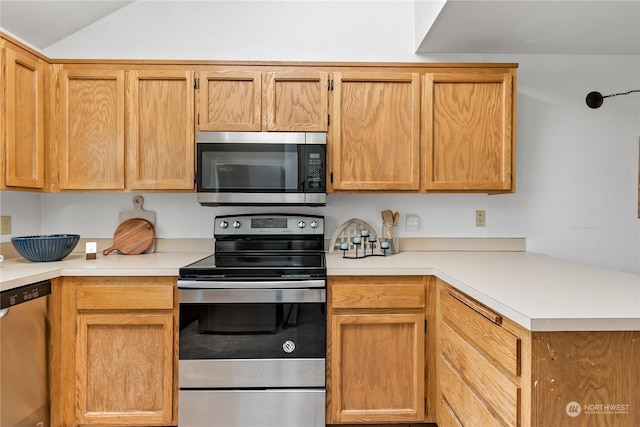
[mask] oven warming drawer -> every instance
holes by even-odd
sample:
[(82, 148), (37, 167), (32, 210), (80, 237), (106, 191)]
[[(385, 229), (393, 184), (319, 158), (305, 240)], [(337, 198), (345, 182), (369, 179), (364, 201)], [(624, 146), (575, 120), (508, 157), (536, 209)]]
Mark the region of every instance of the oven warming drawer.
[(179, 390), (179, 427), (211, 427), (212, 425), (230, 427), (325, 427), (325, 389), (268, 389), (264, 390)]
[(221, 388), (272, 388), (295, 387), (325, 387), (325, 358), (289, 359), (256, 359), (204, 360), (179, 360), (179, 386), (181, 390), (186, 389)]

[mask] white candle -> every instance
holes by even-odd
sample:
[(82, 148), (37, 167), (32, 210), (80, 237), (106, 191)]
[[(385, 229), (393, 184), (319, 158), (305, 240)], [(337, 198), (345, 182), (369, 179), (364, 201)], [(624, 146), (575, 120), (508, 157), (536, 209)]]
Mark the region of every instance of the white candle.
[(369, 235), (369, 231), (365, 229), (363, 231), (362, 229), (360, 233), (362, 237), (367, 237)]
[(378, 238), (374, 235), (369, 235), (368, 239), (370, 243), (371, 242), (375, 242), (377, 239)]
[(361, 243), (361, 238), (359, 237), (355, 237), (352, 239), (353, 243), (357, 245)]
[(389, 242), (385, 241), (384, 241), (380, 243), (380, 247), (383, 249), (389, 249)]
[(345, 242), (340, 244), (340, 249), (343, 250), (348, 250), (349, 244)]

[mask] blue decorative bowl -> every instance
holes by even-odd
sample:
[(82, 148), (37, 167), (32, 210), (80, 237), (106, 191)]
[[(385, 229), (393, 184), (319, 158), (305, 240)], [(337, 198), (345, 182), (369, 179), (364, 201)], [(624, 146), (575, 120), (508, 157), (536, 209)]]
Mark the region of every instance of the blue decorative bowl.
[(42, 235), (14, 237), (10, 240), (19, 254), (28, 260), (34, 262), (48, 262), (61, 260), (70, 254), (76, 246), (81, 235), (73, 234), (55, 234), (53, 235)]

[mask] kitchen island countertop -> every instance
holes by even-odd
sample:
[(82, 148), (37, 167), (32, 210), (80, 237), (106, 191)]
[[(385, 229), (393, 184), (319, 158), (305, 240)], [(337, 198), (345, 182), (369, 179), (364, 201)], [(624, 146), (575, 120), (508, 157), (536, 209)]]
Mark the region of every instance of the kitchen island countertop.
[[(361, 259), (345, 259), (338, 255), (327, 255), (327, 275), (434, 275), (531, 331), (553, 331), (640, 330), (640, 276), (527, 252), (512, 251), (482, 252), (446, 251), (402, 252), (385, 257), (372, 257)], [(97, 260), (86, 260), (84, 253), (73, 253), (62, 261), (46, 263), (32, 263), (20, 257), (5, 259), (0, 265), (0, 290), (7, 290), (38, 281), (63, 276), (178, 276), (179, 268), (210, 255), (197, 252), (163, 252), (141, 255), (97, 254)]]
[(425, 252), (403, 252), (385, 257), (372, 257), (360, 259), (346, 259), (338, 255), (327, 255), (328, 275), (434, 275), (531, 331), (589, 331), (640, 330), (640, 276), (528, 252), (497, 252), (431, 251)]

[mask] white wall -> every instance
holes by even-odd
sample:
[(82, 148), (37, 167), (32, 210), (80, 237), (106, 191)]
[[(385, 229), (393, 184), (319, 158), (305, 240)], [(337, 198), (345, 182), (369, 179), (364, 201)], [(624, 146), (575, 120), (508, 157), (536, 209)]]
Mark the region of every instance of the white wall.
[[(606, 94), (640, 88), (640, 56), (593, 56), (527, 55), (476, 56), (460, 55), (421, 56), (414, 54), (413, 2), (349, 2), (257, 2), (253, 3), (193, 2), (190, 9), (177, 8), (175, 2), (154, 2), (138, 1), (43, 52), (53, 58), (128, 58), (350, 61), (459, 61), (519, 62), (517, 109), (517, 192), (509, 195), (454, 194), (432, 195), (330, 195), (326, 208), (296, 209), (321, 213), (327, 217), (328, 234), (348, 218), (359, 217), (379, 227), (379, 212), (386, 208), (420, 215), (423, 225), (418, 233), (400, 232), (403, 237), (455, 236), (526, 237), (528, 250), (640, 274), (640, 221), (637, 214), (640, 123), (640, 96), (636, 94), (607, 99), (601, 109), (589, 110), (584, 101), (586, 94), (594, 89)], [(73, 231), (87, 237), (111, 237), (117, 225), (118, 211), (131, 209), (132, 194), (12, 194), (2, 192), (2, 215), (10, 209), (20, 212), (41, 204), (40, 223), (28, 215), (13, 216), (14, 231), (26, 229), (47, 233)], [(216, 214), (255, 211), (249, 208), (208, 208), (197, 205), (194, 194), (145, 194), (145, 208), (157, 211), (158, 237), (209, 237), (212, 233), (212, 220)], [(474, 228), (475, 209), (487, 210), (487, 227)]]

